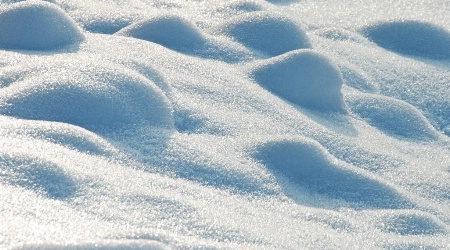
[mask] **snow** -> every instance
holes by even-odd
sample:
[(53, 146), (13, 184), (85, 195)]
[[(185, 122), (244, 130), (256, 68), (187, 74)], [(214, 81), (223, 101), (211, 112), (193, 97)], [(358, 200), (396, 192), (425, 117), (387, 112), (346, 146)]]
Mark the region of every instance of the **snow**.
[(256, 151), (256, 158), (261, 160), (264, 165), (278, 174), (288, 177), (294, 185), (298, 185), (313, 193), (324, 195), (332, 199), (337, 199), (348, 202), (347, 206), (351, 206), (358, 210), (360, 207), (372, 209), (397, 209), (411, 207), (411, 203), (394, 189), (383, 183), (383, 181), (375, 179), (369, 173), (365, 173), (344, 164), (335, 159), (323, 148), (316, 141), (285, 139), (281, 140), (270, 141), (260, 146)]
[(248, 52), (244, 49), (236, 48), (237, 45), (222, 43), (206, 36), (202, 34), (200, 30), (187, 20), (180, 16), (167, 14), (169, 15), (162, 15), (130, 25), (118, 31), (115, 35), (127, 36), (156, 43), (168, 48), (182, 53), (200, 56), (201, 57), (217, 59), (232, 62), (243, 60), (247, 57)]
[(448, 43), (450, 26), (447, 1), (342, 1), (240, 0), (227, 2), (215, 0), (114, 1), (61, 0), (45, 1), (0, 1), (0, 249), (445, 249), (450, 248), (450, 118)]
[(4, 8), (0, 14), (0, 47), (5, 49), (40, 50), (54, 49), (63, 46), (71, 45), (78, 42), (82, 41), (84, 37), (82, 33), (71, 19), (63, 10), (53, 4), (48, 3), (41, 1), (28, 1), (16, 4), (16, 6), (9, 8)]
[(429, 23), (412, 20), (401, 20), (399, 21), (395, 21), (379, 23), (371, 25), (363, 29), (363, 33), (371, 40), (380, 46), (389, 50), (407, 55), (424, 57), (434, 59), (449, 59), (450, 55), (450, 49), (449, 45), (450, 39), (450, 32), (443, 28)]
[(196, 29), (194, 25), (189, 23), (189, 21), (177, 16), (171, 15), (164, 15), (147, 20), (134, 24), (123, 29), (116, 34), (121, 35), (132, 37), (157, 43), (174, 50), (194, 50), (206, 42), (200, 31)]
[(403, 101), (387, 97), (382, 97), (375, 95), (365, 94), (367, 95), (358, 95), (354, 97), (349, 96), (347, 100), (352, 108), (353, 112), (373, 126), (384, 132), (393, 136), (399, 136), (405, 138), (403, 139), (409, 138), (417, 140), (423, 139), (426, 140), (436, 140), (439, 136), (439, 134), (433, 127), (420, 111), (413, 106)]
[[(59, 58), (52, 58), (52, 62), (43, 60), (43, 65), (39, 68), (45, 72), (41, 74), (39, 72), (8, 85), (0, 95), (0, 113), (20, 118), (62, 122), (79, 126), (97, 132), (145, 123), (149, 125), (171, 128), (173, 124), (172, 111), (168, 100), (157, 86), (147, 79), (126, 69), (113, 65), (97, 65), (91, 62), (92, 58), (83, 59), (71, 65), (67, 62), (74, 59), (63, 56)], [(66, 63), (66, 67), (62, 69), (57, 66)], [(13, 71), (9, 74), (21, 74)], [(22, 68), (16, 70), (27, 71)]]
[(269, 59), (265, 62), (259, 62), (257, 66), (253, 66), (250, 73), (257, 82), (281, 97), (291, 102), (305, 107), (323, 111), (337, 111), (344, 112), (345, 108), (341, 88), (343, 84), (343, 80), (339, 69), (326, 57), (312, 50), (296, 50), (286, 53), (280, 56)]
[(270, 56), (277, 56), (295, 49), (310, 48), (311, 46), (308, 36), (301, 26), (288, 18), (281, 15), (261, 11), (259, 12), (252, 12), (235, 18), (219, 28), (222, 32), (228, 35), (237, 41), (251, 48)]

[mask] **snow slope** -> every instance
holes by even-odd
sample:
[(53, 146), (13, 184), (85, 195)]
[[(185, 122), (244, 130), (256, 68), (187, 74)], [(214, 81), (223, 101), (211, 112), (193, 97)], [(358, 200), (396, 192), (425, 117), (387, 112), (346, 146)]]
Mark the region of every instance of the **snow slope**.
[(382, 1), (245, 0), (231, 1), (208, 0), (116, 1), (59, 0), (48, 1), (0, 1), (0, 249), (449, 249), (450, 245), (450, 122), (449, 4), (444, 0)]

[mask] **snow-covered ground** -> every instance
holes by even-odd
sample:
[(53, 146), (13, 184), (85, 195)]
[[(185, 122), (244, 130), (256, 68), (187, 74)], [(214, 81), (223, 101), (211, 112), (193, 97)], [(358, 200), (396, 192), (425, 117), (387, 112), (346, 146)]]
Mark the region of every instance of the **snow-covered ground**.
[(89, 0), (18, 1), (0, 1), (0, 249), (416, 249), (450, 249), (450, 5), (447, 0), (379, 0), (247, 0), (231, 1), (209, 0)]

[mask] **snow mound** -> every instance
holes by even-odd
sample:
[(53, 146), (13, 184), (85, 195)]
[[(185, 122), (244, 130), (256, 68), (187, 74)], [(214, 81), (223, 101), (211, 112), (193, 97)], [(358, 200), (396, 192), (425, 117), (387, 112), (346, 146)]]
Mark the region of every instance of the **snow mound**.
[(294, 3), (299, 2), (299, 0), (265, 0), (268, 2), (273, 4), (286, 5)]
[(345, 112), (345, 107), (341, 90), (343, 80), (339, 69), (326, 57), (318, 53), (311, 50), (297, 50), (261, 62), (257, 62), (256, 65), (251, 66), (251, 75), (258, 83), (279, 96), (295, 104), (308, 108), (321, 111), (328, 111)]
[(115, 33), (117, 35), (126, 36), (135, 38), (156, 43), (175, 51), (186, 54), (207, 58), (216, 59), (228, 62), (238, 62), (250, 57), (251, 53), (247, 49), (240, 45), (232, 42), (215, 39), (204, 35), (193, 23), (186, 19), (176, 15), (161, 15), (126, 27)]
[(413, 106), (403, 101), (397, 99), (368, 94), (360, 94), (358, 95), (349, 95), (346, 100), (351, 110), (371, 125), (390, 135), (397, 136), (407, 139), (430, 140), (436, 140), (439, 138), (439, 134), (419, 110)]
[(0, 89), (0, 114), (4, 114), (19, 118), (62, 122), (76, 125), (95, 132), (105, 132), (141, 124), (166, 128), (172, 128), (174, 123), (170, 104), (162, 91), (149, 80), (122, 67), (112, 65), (96, 65), (88, 63), (76, 62), (79, 63), (62, 69), (55, 66), (56, 70), (46, 72), (42, 75), (16, 82), (6, 88)]
[(276, 56), (293, 50), (305, 48), (311, 48), (311, 44), (309, 38), (304, 30), (297, 24), (290, 19), (286, 17), (271, 13), (261, 12), (256, 12), (243, 15), (232, 20), (220, 28), (221, 32), (231, 37), (237, 41), (250, 48), (271, 56)]
[(156, 240), (140, 240), (128, 239), (126, 240), (117, 240), (97, 241), (86, 243), (55, 244), (44, 244), (26, 245), (21, 249), (32, 250), (44, 249), (53, 250), (77, 250), (81, 249), (88, 250), (166, 250), (171, 249), (163, 243)]
[(223, 12), (243, 13), (248, 12), (260, 11), (264, 10), (264, 7), (259, 3), (252, 1), (239, 1), (229, 4), (227, 4), (224, 6), (218, 9), (218, 11)]
[[(16, 186), (33, 191), (37, 193), (53, 199), (64, 199), (73, 196), (77, 190), (77, 185), (70, 175), (65, 173), (57, 164), (23, 153), (18, 153), (6, 148), (0, 152), (0, 166), (2, 166), (2, 172), (0, 175), (0, 183), (3, 182), (11, 185)], [(3, 146), (7, 146), (9, 144), (2, 144)]]
[(4, 116), (5, 117), (0, 117), (0, 136), (4, 137), (21, 138), (28, 138), (41, 140), (56, 144), (85, 153), (98, 155), (111, 156), (118, 153), (108, 142), (99, 136), (89, 131), (79, 127), (68, 124), (43, 121), (33, 121), (16, 119)]
[(260, 144), (256, 149), (255, 158), (260, 161), (277, 175), (288, 178), (295, 184), (307, 189), (313, 193), (327, 196), (331, 198), (357, 204), (356, 207), (375, 209), (398, 209), (406, 206), (410, 206), (410, 202), (408, 201), (394, 189), (366, 173), (340, 162), (330, 154), (317, 142), (305, 139), (277, 139)]
[(128, 26), (116, 33), (118, 35), (127, 36), (157, 43), (173, 50), (178, 51), (183, 51), (187, 50), (198, 49), (206, 43), (206, 40), (200, 31), (189, 21), (179, 16), (173, 15), (160, 15)]
[(450, 32), (443, 28), (429, 23), (410, 20), (403, 20), (401, 21), (395, 21), (376, 23), (363, 28), (362, 33), (368, 38), (378, 45), (386, 49), (403, 54), (428, 58), (433, 59), (450, 59)]
[(9, 5), (0, 11), (0, 48), (7, 49), (36, 50), (44, 50), (55, 49), (60, 47), (78, 43), (84, 39), (84, 36), (78, 27), (64, 11), (55, 5), (44, 1), (26, 1)]
[(435, 217), (423, 212), (415, 211), (407, 211), (401, 210), (399, 211), (391, 211), (381, 216), (379, 226), (380, 229), (386, 232), (393, 233), (405, 236), (408, 235), (429, 235), (446, 234), (447, 232), (445, 224)]

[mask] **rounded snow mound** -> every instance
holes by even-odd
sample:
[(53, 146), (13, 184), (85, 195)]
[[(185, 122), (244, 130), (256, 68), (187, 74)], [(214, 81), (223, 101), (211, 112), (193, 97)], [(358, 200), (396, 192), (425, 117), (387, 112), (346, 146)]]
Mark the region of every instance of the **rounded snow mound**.
[(345, 165), (345, 163), (339, 161), (331, 155), (317, 142), (307, 139), (277, 139), (264, 142), (257, 146), (253, 156), (276, 174), (286, 177), (296, 184), (314, 193), (324, 195), (339, 200), (355, 203), (367, 208), (377, 208), (386, 209), (401, 208), (409, 203), (405, 198), (394, 189), (376, 179), (369, 174)]
[[(157, 239), (153, 240), (143, 239), (136, 240), (132, 239), (127, 239), (125, 240), (110, 240), (102, 241), (102, 240), (90, 242), (78, 242), (74, 243), (54, 244), (33, 244), (29, 249), (52, 249), (56, 250), (61, 249), (74, 249), (97, 250), (103, 250), (107, 249), (112, 250), (122, 250), (126, 249), (141, 250), (169, 250), (170, 248), (166, 245)], [(164, 238), (161, 239), (164, 240)]]
[(31, 138), (57, 144), (71, 149), (90, 154), (111, 156), (118, 151), (113, 146), (100, 136), (96, 135), (96, 134), (77, 126), (69, 125), (71, 124), (43, 121), (34, 121), (17, 119), (6, 116), (3, 116), (0, 123), (1, 136), (5, 137), (22, 138)]
[(294, 50), (304, 48), (311, 48), (311, 44), (309, 38), (303, 29), (289, 18), (271, 13), (261, 12), (252, 12), (232, 20), (219, 29), (227, 35), (246, 46), (270, 56), (276, 56)]
[(118, 35), (127, 36), (157, 43), (173, 50), (180, 51), (195, 49), (203, 46), (206, 42), (206, 40), (196, 26), (189, 21), (179, 16), (173, 15), (163, 15), (142, 21), (124, 28), (116, 33)]
[(430, 140), (435, 140), (439, 138), (439, 134), (422, 113), (413, 106), (403, 101), (392, 98), (369, 94), (361, 94), (357, 95), (349, 95), (346, 100), (352, 112), (354, 112), (368, 123), (389, 135), (396, 136), (407, 139)]
[(230, 12), (238, 14), (240, 14), (248, 12), (260, 11), (264, 10), (264, 8), (262, 4), (254, 2), (255, 1), (237, 1), (232, 3), (228, 3), (222, 7), (221, 7), (217, 10), (220, 12)]
[(366, 37), (381, 47), (399, 53), (408, 55), (428, 58), (433, 59), (450, 59), (450, 32), (443, 28), (430, 23), (408, 20), (403, 20), (401, 21), (394, 21), (377, 23), (364, 28), (362, 32)]
[(386, 232), (393, 233), (405, 236), (408, 235), (430, 235), (447, 234), (446, 225), (440, 221), (432, 215), (422, 212), (411, 210), (413, 211), (409, 211), (402, 210), (398, 211), (391, 211), (381, 216), (379, 226), (380, 229)]
[(322, 111), (328, 111), (345, 112), (346, 110), (341, 89), (343, 81), (340, 71), (328, 58), (318, 53), (311, 50), (297, 50), (258, 63), (257, 65), (252, 67), (250, 74), (258, 83), (270, 91), (287, 100), (295, 104), (311, 109)]
[(125, 68), (113, 65), (96, 65), (78, 62), (71, 67), (61, 68), (52, 72), (52, 65), (44, 75), (34, 77), (17, 82), (0, 91), (0, 114), (26, 119), (62, 122), (76, 125), (95, 132), (107, 132), (125, 128), (136, 125), (146, 125), (167, 128), (173, 128), (173, 120), (171, 107), (163, 92), (151, 81)]
[(55, 5), (44, 1), (25, 1), (19, 3), (8, 5), (0, 11), (0, 48), (7, 49), (34, 50), (46, 50), (53, 49), (77, 43), (83, 40), (84, 36), (81, 31), (65, 12)]
[(268, 2), (274, 4), (282, 5), (286, 5), (294, 3), (299, 2), (299, 0), (265, 0)]
[(129, 26), (116, 33), (116, 35), (126, 36), (156, 43), (175, 51), (186, 54), (200, 57), (220, 60), (232, 63), (246, 60), (251, 57), (251, 52), (246, 48), (240, 44), (216, 39), (209, 36), (205, 36), (196, 26), (189, 21), (179, 16), (173, 15), (161, 15)]
[[(75, 179), (69, 174), (65, 172), (61, 166), (53, 162), (39, 158), (27, 152), (18, 153), (13, 151), (9, 151), (8, 149), (0, 151), (0, 164), (2, 167), (2, 175), (0, 175), (0, 183), (4, 182), (10, 185), (30, 190), (52, 199), (62, 200), (74, 196), (78, 190), (79, 186)], [(6, 143), (2, 145), (10, 146)]]

